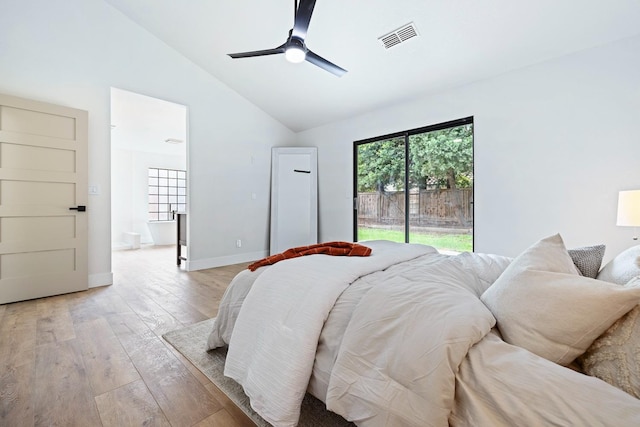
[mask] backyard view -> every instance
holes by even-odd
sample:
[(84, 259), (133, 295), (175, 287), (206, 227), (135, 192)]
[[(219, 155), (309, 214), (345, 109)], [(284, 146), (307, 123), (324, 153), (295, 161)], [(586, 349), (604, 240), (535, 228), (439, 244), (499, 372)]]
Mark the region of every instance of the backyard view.
[(426, 129), (417, 133), (408, 133), (390, 138), (359, 143), (356, 147), (357, 165), (357, 228), (357, 240), (385, 239), (394, 241), (427, 244), (448, 252), (473, 251), (473, 213), (472, 206), (473, 190), (473, 125), (470, 120), (465, 124), (432, 130)]
[[(440, 233), (425, 233), (416, 233), (411, 236), (410, 243), (419, 243), (433, 246), (442, 250), (456, 252), (466, 252), (472, 250), (472, 235), (468, 233), (464, 234)], [(404, 242), (404, 232), (386, 229), (381, 229), (365, 227), (358, 228), (358, 237), (360, 241), (367, 240), (388, 240), (400, 242)]]

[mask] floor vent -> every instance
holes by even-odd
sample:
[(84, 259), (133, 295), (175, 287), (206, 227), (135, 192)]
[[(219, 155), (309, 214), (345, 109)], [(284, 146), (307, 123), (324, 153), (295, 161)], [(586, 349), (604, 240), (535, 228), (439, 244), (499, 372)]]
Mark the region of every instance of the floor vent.
[(379, 38), (380, 41), (386, 49), (390, 48), (406, 41), (410, 39), (419, 36), (413, 23), (410, 23), (394, 31)]

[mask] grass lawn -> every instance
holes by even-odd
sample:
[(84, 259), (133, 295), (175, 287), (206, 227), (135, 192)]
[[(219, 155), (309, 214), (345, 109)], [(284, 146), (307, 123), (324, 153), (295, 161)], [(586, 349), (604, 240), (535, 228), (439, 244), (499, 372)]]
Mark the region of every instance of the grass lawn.
[[(433, 233), (429, 234), (417, 233), (410, 233), (410, 242), (424, 244), (433, 246), (438, 249), (461, 252), (472, 251), (472, 234), (441, 234)], [(358, 228), (358, 240), (389, 240), (399, 242), (404, 242), (404, 231), (370, 228)]]

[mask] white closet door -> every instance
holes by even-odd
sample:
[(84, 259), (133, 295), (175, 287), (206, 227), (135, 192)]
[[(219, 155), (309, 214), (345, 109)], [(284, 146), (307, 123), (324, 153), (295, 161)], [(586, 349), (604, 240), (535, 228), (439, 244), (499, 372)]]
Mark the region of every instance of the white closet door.
[(292, 247), (308, 245), (317, 243), (317, 148), (272, 148), (272, 181), (271, 204), (271, 232), (270, 253), (274, 254), (282, 252)]

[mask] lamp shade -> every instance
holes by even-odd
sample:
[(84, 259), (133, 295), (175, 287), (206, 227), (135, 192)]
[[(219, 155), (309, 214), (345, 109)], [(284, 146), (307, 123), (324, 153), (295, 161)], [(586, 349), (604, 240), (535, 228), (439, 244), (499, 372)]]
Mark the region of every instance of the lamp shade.
[(640, 190), (633, 190), (629, 191), (619, 191), (617, 217), (617, 226), (640, 226)]

